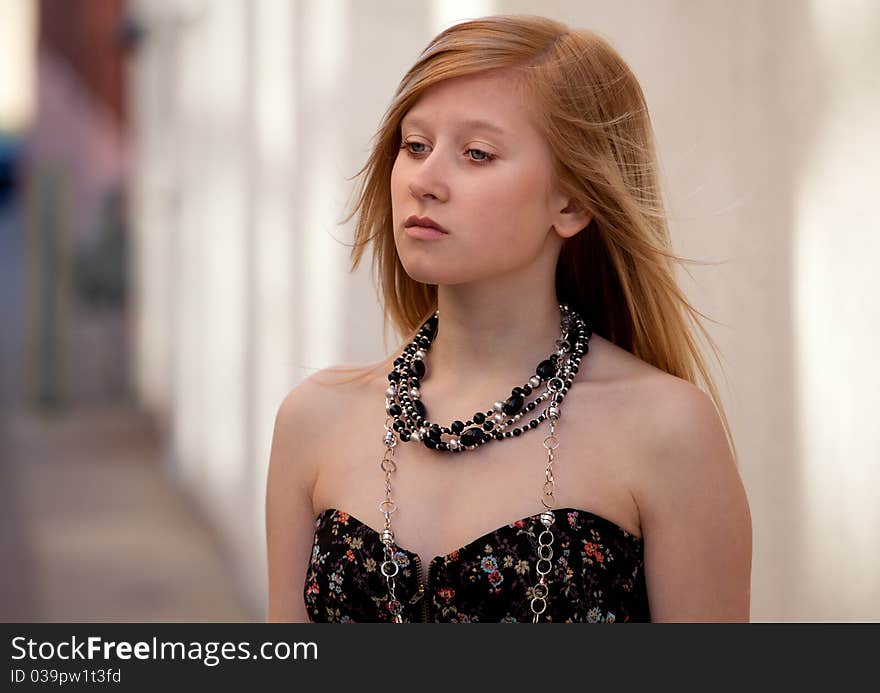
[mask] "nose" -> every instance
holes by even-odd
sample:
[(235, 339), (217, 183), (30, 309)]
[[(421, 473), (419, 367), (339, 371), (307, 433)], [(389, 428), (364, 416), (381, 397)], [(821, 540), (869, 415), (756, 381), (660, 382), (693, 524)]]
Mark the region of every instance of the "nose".
[(442, 166), (438, 156), (434, 155), (429, 156), (417, 161), (417, 165), (411, 170), (409, 189), (412, 195), (417, 199), (428, 198), (443, 200), (448, 199), (449, 191), (445, 178), (446, 174), (441, 171)]
[(430, 198), (439, 199), (437, 194), (429, 190), (420, 183), (410, 182), (409, 188), (414, 198)]

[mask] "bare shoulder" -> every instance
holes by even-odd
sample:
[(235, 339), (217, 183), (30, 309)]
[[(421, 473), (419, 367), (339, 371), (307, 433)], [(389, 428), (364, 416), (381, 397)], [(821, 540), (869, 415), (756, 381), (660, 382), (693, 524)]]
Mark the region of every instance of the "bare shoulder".
[(308, 432), (309, 439), (313, 444), (319, 442), (316, 437), (326, 428), (328, 411), (350, 411), (356, 404), (358, 399), (372, 394), (379, 383), (385, 380), (387, 371), (384, 360), (376, 363), (360, 364), (342, 364), (330, 366), (319, 370), (305, 378), (286, 395), (279, 411), (279, 423), (290, 430), (291, 434)]
[(612, 351), (608, 359), (616, 364), (621, 381), (629, 384), (623, 390), (628, 431), (633, 431), (633, 453), (638, 460), (632, 491), (638, 507), (645, 548), (645, 567), (653, 621), (740, 621), (749, 619), (752, 526), (747, 498), (720, 416), (710, 396), (691, 383), (654, 368), (624, 351), (624, 355)]
[(356, 396), (374, 387), (378, 382), (384, 382), (391, 367), (391, 361), (393, 357), (388, 357), (380, 361), (361, 364), (340, 364), (327, 367), (316, 372), (303, 381), (316, 395), (319, 389), (326, 396)]
[(704, 494), (708, 489), (707, 484), (720, 475), (739, 481), (736, 465), (720, 415), (711, 397), (696, 385), (660, 370), (641, 379), (638, 391), (638, 398), (634, 398), (632, 412), (638, 422), (640, 458), (644, 461), (640, 505), (646, 513), (658, 497), (669, 499), (674, 486), (681, 493), (699, 487)]
[(266, 486), (266, 534), (269, 581), (268, 620), (308, 622), (302, 591), (311, 550), (315, 516), (313, 498), (324, 441), (328, 439), (326, 412), (338, 406), (349, 412), (352, 401), (369, 377), (369, 367), (334, 366), (317, 372), (306, 378), (287, 393), (278, 407), (272, 441)]
[(619, 405), (619, 414), (628, 420), (627, 430), (635, 434), (634, 439), (640, 458), (649, 460), (656, 473), (665, 477), (669, 471), (664, 465), (682, 465), (689, 459), (699, 458), (702, 453), (712, 452), (712, 458), (721, 464), (732, 463), (722, 422), (710, 396), (693, 384), (643, 361), (627, 351), (600, 337), (591, 338), (591, 355), (595, 352), (597, 364), (596, 372), (586, 375), (592, 380), (607, 384), (606, 390), (613, 392), (613, 402)]
[(638, 440), (644, 465), (637, 498), (645, 531), (676, 521), (700, 521), (707, 531), (717, 530), (720, 537), (727, 523), (733, 522), (750, 528), (750, 518), (743, 485), (721, 418), (711, 397), (693, 384), (670, 375), (665, 375), (646, 385), (638, 409), (641, 433)]
[[(275, 437), (288, 451), (301, 450), (305, 443), (313, 440), (320, 427), (322, 416), (335, 404), (334, 400), (344, 399), (347, 391), (352, 389), (346, 387), (340, 367), (330, 367), (318, 371), (302, 380), (285, 395), (278, 409), (275, 425)], [(302, 467), (309, 457), (300, 452), (296, 455)]]
[(314, 384), (304, 381), (287, 393), (280, 404), (276, 414), (266, 481), (265, 519), (268, 568), (268, 597), (267, 618), (271, 621), (308, 622), (308, 616), (299, 586), (304, 583), (311, 538), (310, 533), (313, 517), (312, 493), (316, 476), (314, 458), (303, 452), (309, 448), (304, 444), (315, 421), (315, 413), (309, 404)]

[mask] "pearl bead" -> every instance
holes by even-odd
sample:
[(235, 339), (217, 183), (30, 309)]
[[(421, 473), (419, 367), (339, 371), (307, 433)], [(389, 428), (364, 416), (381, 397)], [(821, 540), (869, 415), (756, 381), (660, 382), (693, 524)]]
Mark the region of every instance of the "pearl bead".
[(422, 360), (425, 358), (426, 354), (423, 350), (419, 349), (414, 354), (415, 358)]
[(503, 413), (499, 412), (500, 413), (495, 414), (493, 418), (496, 423), (502, 423), (505, 421), (506, 417)]
[(533, 388), (537, 387), (541, 384), (541, 380), (537, 376), (533, 376), (529, 379), (529, 383)]
[(410, 391), (410, 396), (414, 398), (419, 398), (420, 394), (418, 388), (413, 387)]
[(493, 409), (498, 412), (502, 411), (503, 407), (504, 407), (504, 403), (500, 401), (496, 401), (493, 405)]
[(447, 444), (449, 449), (452, 450), (456, 450), (459, 448), (460, 444), (458, 440), (452, 439), (450, 440), (449, 440)]
[(417, 442), (421, 440), (422, 436), (422, 435), (419, 431), (415, 431), (411, 433), (410, 439)]
[(396, 388), (394, 385), (390, 385), (386, 390), (386, 393), (387, 397), (392, 398), (396, 395)]

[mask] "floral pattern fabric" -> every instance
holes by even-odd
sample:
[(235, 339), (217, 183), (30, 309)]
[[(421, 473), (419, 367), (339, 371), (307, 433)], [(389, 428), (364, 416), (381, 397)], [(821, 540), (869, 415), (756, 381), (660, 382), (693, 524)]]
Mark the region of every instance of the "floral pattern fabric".
[[(535, 591), (538, 536), (543, 529), (537, 513), (497, 529), (444, 556), (434, 557), (426, 567), (427, 584), (422, 584), (419, 555), (394, 544), (394, 558), (398, 564), (395, 593), (401, 603), (403, 622), (532, 622), (530, 603)], [(604, 518), (585, 510), (565, 508), (554, 510), (552, 571), (548, 574), (549, 594), (540, 622), (606, 622), (651, 621), (644, 574), (643, 540)], [(387, 582), (379, 569), (384, 555), (379, 533), (349, 513), (330, 507), (316, 517), (314, 540), (304, 587), (304, 601), (312, 622), (390, 622)]]

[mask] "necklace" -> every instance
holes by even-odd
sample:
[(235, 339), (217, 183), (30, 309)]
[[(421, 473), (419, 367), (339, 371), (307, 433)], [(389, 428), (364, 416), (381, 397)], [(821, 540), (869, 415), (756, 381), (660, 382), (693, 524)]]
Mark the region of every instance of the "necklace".
[[(380, 568), (388, 587), (387, 607), (394, 622), (401, 623), (403, 606), (395, 594), (398, 565), (394, 558), (394, 537), (390, 517), (398, 508), (392, 497), (391, 476), (396, 469), (394, 450), (399, 442), (421, 442), (429, 449), (452, 453), (471, 451), (485, 444), (520, 436), (549, 420), (549, 431), (543, 442), (548, 457), (541, 499), (545, 510), (538, 516), (544, 529), (539, 533), (535, 568), (537, 580), (531, 591), (530, 606), (535, 624), (546, 609), (549, 586), (547, 577), (552, 568), (554, 483), (552, 467), (559, 442), (555, 433), (561, 405), (577, 373), (582, 356), (587, 353), (592, 332), (581, 317), (567, 305), (560, 303), (561, 335), (556, 341), (556, 351), (537, 365), (534, 374), (523, 385), (512, 388), (510, 397), (495, 402), (487, 411), (478, 411), (465, 421), (457, 419), (442, 427), (427, 418), (428, 412), (420, 397), (419, 386), (427, 371), (425, 360), (438, 328), (439, 310), (428, 318), (398, 358), (394, 360), (386, 395), (385, 449), (380, 466), (385, 475), (385, 497), (378, 507), (384, 518), (384, 528), (381, 534), (384, 558)], [(518, 426), (513, 426), (546, 401), (547, 405), (536, 417)]]

